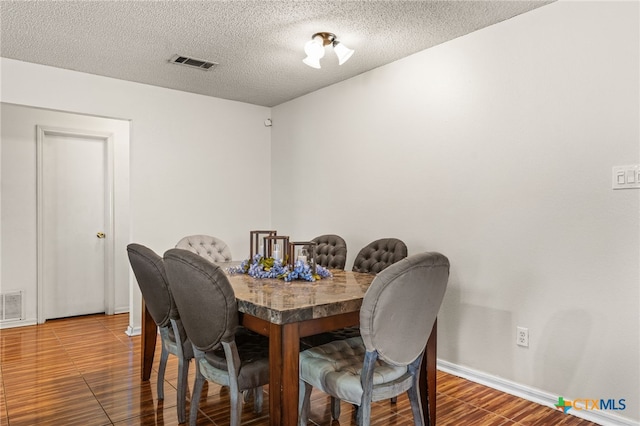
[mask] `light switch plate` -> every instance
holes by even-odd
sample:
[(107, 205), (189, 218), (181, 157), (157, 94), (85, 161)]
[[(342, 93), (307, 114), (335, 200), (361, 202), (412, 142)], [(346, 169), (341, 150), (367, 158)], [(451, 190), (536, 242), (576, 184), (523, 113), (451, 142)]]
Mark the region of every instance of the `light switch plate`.
[(640, 165), (628, 165), (626, 166), (614, 166), (612, 169), (612, 189), (640, 189)]

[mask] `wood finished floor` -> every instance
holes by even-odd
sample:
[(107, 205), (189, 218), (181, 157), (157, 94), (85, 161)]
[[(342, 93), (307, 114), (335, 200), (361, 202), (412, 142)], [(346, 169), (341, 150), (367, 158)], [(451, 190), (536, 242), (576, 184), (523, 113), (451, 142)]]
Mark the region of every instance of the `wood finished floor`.
[[(128, 314), (110, 316), (98, 315), (50, 321), (42, 325), (0, 330), (0, 426), (66, 425), (91, 426), (116, 425), (177, 425), (176, 407), (177, 361), (171, 356), (166, 372), (164, 401), (157, 401), (156, 384), (157, 368), (160, 349), (159, 338), (151, 381), (140, 381), (140, 336), (129, 338), (124, 332), (128, 325)], [(591, 426), (591, 423), (439, 371), (437, 403), (438, 426), (497, 426), (536, 425)], [(229, 421), (229, 398), (225, 389), (209, 383), (201, 400), (198, 425), (227, 425)], [(375, 403), (372, 412), (372, 425), (413, 425), (408, 399), (402, 396), (394, 406), (387, 401)], [(328, 397), (318, 392), (312, 395), (311, 425), (355, 425), (353, 408), (344, 402), (339, 422), (331, 422)], [(243, 425), (268, 426), (268, 388), (266, 388), (263, 414), (253, 414), (251, 401), (244, 405), (242, 417)], [(193, 364), (190, 372), (189, 387), (193, 384)]]

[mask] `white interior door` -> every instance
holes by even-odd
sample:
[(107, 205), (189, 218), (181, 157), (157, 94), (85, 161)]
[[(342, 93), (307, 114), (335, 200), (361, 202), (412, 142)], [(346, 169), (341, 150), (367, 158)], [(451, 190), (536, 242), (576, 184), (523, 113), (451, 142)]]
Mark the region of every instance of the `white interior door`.
[(41, 143), (40, 182), (41, 256), (43, 320), (71, 316), (105, 312), (105, 269), (106, 237), (111, 235), (101, 236), (108, 232), (107, 209), (107, 140), (103, 138), (43, 131)]

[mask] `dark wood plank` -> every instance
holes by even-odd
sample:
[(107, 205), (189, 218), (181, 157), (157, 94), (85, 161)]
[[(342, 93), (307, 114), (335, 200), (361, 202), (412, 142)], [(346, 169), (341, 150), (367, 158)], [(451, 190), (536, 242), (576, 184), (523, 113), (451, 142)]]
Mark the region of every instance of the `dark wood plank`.
[(269, 383), (270, 394), (269, 392), (270, 422), (273, 425), (277, 425), (282, 424), (282, 403), (280, 390), (282, 387), (282, 362), (274, 362), (274, 360), (282, 360), (282, 325), (270, 324), (269, 339), (269, 354), (270, 360), (269, 364), (270, 370)]
[(151, 373), (157, 337), (157, 326), (146, 307), (143, 299), (142, 304), (142, 324), (141, 335), (143, 351), (141, 353), (141, 377), (143, 381), (149, 380)]
[(240, 314), (240, 323), (245, 327), (250, 330), (262, 335), (268, 337), (270, 332), (270, 323), (262, 319), (249, 315)]
[(356, 311), (343, 314), (303, 321), (299, 323), (299, 337), (305, 337), (321, 333), (326, 331), (335, 330), (346, 327), (359, 326), (359, 311)]
[(282, 376), (282, 401), (281, 405), (282, 409), (282, 418), (280, 424), (286, 426), (295, 426), (297, 423), (299, 377), (299, 344), (300, 337), (298, 327), (298, 323), (285, 324), (282, 328), (283, 333), (282, 344), (283, 351)]
[[(426, 400), (425, 396), (421, 394), (422, 402), (425, 419), (430, 415), (431, 425), (437, 425), (437, 405), (436, 401), (437, 381), (436, 367), (437, 359), (437, 319), (436, 319), (429, 338), (425, 352), (426, 359), (423, 362), (421, 373), (420, 385), (421, 389), (427, 389), (428, 393), (428, 408), (426, 405)], [(434, 375), (434, 377), (429, 377), (430, 373)]]

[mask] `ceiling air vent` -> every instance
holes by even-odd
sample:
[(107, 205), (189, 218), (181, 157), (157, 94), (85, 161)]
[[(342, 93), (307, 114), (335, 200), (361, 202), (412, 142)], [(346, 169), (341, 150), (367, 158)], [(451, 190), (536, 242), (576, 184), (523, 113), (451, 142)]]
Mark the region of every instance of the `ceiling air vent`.
[(171, 58), (169, 62), (174, 64), (187, 66), (193, 68), (195, 68), (207, 71), (212, 69), (218, 64), (214, 62), (210, 62), (202, 60), (180, 55), (176, 55)]

